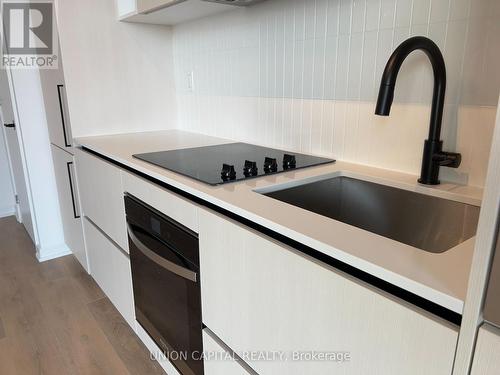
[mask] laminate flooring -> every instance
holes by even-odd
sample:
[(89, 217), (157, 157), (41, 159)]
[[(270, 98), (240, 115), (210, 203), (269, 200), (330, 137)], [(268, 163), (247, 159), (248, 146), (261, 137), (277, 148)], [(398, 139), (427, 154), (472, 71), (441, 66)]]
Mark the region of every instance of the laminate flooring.
[(72, 255), (41, 263), (37, 261), (33, 244), (23, 226), (17, 223), (14, 217), (0, 218), (0, 375), (17, 375), (46, 374), (53, 375), (91, 374), (120, 375), (165, 374), (157, 362), (150, 359), (149, 352), (94, 281), (85, 271)]

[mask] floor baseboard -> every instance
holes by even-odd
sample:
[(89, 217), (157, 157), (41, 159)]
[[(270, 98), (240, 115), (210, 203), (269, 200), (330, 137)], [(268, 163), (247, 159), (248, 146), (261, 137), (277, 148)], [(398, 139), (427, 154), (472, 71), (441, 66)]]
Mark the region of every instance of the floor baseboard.
[(39, 262), (43, 262), (47, 261), (68, 255), (72, 254), (72, 251), (64, 244), (61, 245), (52, 247), (53, 248), (38, 248), (37, 246), (36, 257)]
[(2, 218), (11, 216), (15, 216), (16, 213), (15, 208), (16, 207), (7, 207), (9, 208), (4, 208), (0, 209), (0, 218)]

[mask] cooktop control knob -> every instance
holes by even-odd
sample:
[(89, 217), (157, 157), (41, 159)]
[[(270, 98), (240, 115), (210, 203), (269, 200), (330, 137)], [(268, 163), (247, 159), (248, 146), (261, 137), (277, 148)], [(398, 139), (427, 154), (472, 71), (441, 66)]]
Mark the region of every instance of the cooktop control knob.
[(292, 169), (296, 167), (296, 159), (295, 155), (285, 154), (284, 153), (283, 162), (283, 168), (286, 169)]
[(246, 177), (252, 176), (256, 176), (258, 174), (258, 170), (257, 163), (253, 161), (246, 160), (244, 165), (243, 172)]
[(221, 178), (225, 181), (230, 180), (234, 180), (236, 177), (236, 172), (234, 166), (235, 165), (223, 164), (222, 170), (221, 173)]
[(276, 172), (278, 168), (277, 160), (275, 158), (271, 158), (267, 157), (265, 159), (264, 165), (264, 169), (265, 173), (267, 173)]

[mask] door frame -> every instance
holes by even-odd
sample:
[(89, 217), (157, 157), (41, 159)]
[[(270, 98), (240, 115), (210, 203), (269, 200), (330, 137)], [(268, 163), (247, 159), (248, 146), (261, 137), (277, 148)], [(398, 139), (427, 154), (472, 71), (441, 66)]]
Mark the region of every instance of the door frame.
[[(22, 128), (20, 122), (15, 93), (15, 89), (13, 85), (13, 79), (11, 70), (7, 67), (5, 70), (6, 78), (6, 82), (8, 86), (6, 90), (10, 96), (11, 108), (13, 115), (13, 120), (16, 125), (15, 131), (17, 143), (19, 148), (25, 186), (31, 220), (31, 225), (33, 233), (28, 233), (36, 246), (39, 242), (38, 232), (33, 200), (32, 192), (28, 170), (22, 133)], [(14, 177), (14, 167), (12, 161), (11, 151), (8, 145), (8, 141), (7, 144), (8, 155), (10, 166), (12, 180), (15, 194), (18, 195), (18, 187), (14, 185), (16, 184)], [(16, 217), (19, 223), (23, 223), (20, 205), (16, 201)], [(7, 142), (7, 135), (4, 128), (3, 131)], [(4, 114), (2, 109), (1, 116), (4, 121)]]

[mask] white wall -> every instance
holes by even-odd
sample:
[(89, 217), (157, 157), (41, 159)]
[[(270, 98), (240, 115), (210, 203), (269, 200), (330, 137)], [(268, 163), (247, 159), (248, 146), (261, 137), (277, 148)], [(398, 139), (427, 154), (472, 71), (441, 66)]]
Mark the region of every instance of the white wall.
[(73, 136), (105, 134), (165, 129), (175, 127), (176, 117), (175, 90), (173, 76), (173, 64), (171, 40), (171, 30), (166, 27), (118, 22), (114, 0), (57, 0), (58, 23)]
[[(0, 129), (0, 217), (9, 216), (15, 214), (15, 203), (13, 187), (12, 180), (8, 158), (5, 139), (3, 129)], [(0, 121), (4, 120), (0, 118)], [(1, 123), (0, 126), (4, 126)]]
[(35, 233), (36, 255), (39, 260), (47, 260), (70, 252), (65, 244), (59, 207), (58, 197), (45, 112), (40, 77), (38, 70), (13, 70), (9, 78), (18, 135), (22, 143), (21, 150), (24, 156), (28, 173), (27, 190), (31, 200), (31, 213)]
[[(270, 0), (246, 9), (242, 9), (176, 26), (174, 30), (175, 77), (179, 103), (178, 120), (180, 128), (203, 133), (331, 156), (341, 159), (419, 174), (423, 142), (428, 131), (428, 119), (433, 79), (431, 67), (423, 53), (415, 52), (405, 62), (399, 75), (394, 106), (390, 117), (383, 118), (372, 115), (382, 71), (391, 52), (402, 41), (412, 35), (427, 35), (440, 46), (446, 61), (448, 84), (442, 137), (449, 151), (459, 150), (465, 158), (459, 171), (442, 167), (442, 177), (448, 180), (482, 186), (484, 182), (500, 84), (500, 0)], [(192, 70), (195, 79), (194, 92), (189, 89), (187, 76)]]

